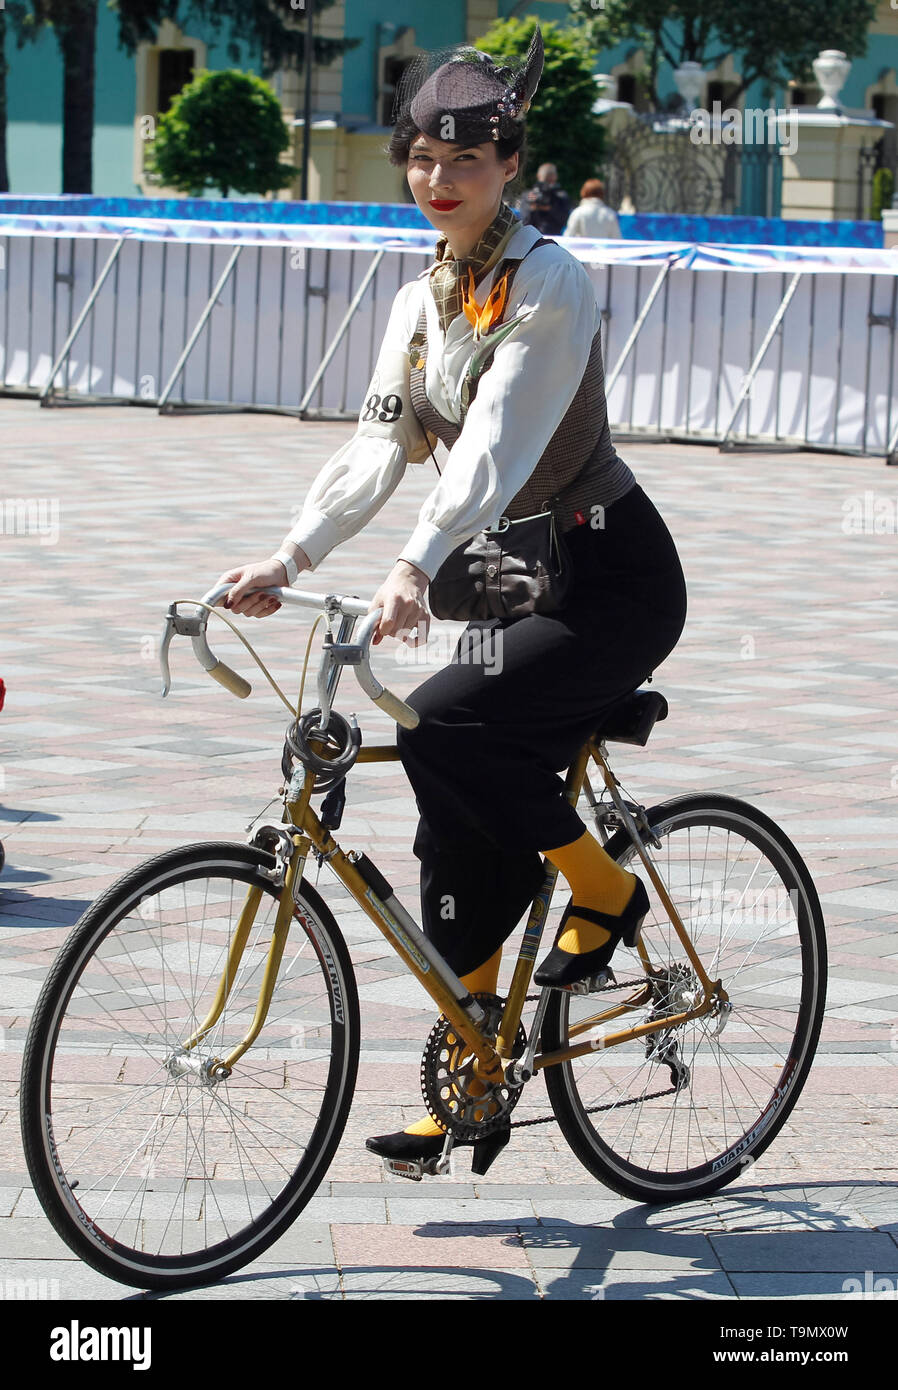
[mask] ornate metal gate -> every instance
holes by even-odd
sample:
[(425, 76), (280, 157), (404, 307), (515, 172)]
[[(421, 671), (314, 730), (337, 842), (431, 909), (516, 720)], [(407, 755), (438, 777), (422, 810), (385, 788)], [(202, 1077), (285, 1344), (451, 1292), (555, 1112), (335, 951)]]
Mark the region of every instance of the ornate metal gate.
[(609, 202), (618, 209), (627, 197), (637, 212), (673, 214), (778, 216), (780, 207), (781, 163), (778, 145), (771, 143), (742, 144), (696, 143), (692, 137), (693, 126), (683, 117), (670, 118), (651, 113), (636, 115), (617, 137), (608, 156), (606, 184)]

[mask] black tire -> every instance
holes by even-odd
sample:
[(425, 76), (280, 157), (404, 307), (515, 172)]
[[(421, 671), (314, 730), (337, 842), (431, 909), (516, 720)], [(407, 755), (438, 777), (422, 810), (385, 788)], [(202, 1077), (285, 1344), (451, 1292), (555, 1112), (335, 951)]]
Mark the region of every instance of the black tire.
[[(811, 877), (795, 847), (779, 827), (751, 805), (726, 796), (696, 794), (678, 797), (650, 809), (646, 815), (663, 848), (648, 847), (711, 980), (721, 979), (734, 1007), (719, 1038), (711, 1032), (717, 1020), (699, 1019), (669, 1031), (665, 1040), (675, 1045), (672, 1060), (689, 1068), (689, 1082), (671, 1094), (677, 1074), (663, 1057), (649, 1055), (643, 1038), (544, 1069), (552, 1109), (570, 1146), (585, 1167), (615, 1192), (648, 1203), (672, 1202), (713, 1193), (739, 1176), (773, 1141), (797, 1101), (811, 1065), (823, 1018), (827, 959), (823, 916)], [(642, 874), (653, 905), (641, 937), (653, 964), (663, 969), (652, 1006), (610, 1025), (620, 1030), (664, 1013), (677, 1011), (673, 993), (692, 990), (697, 979), (627, 835), (619, 829), (605, 847), (610, 856)], [(552, 991), (541, 1035), (542, 1049), (549, 1052), (568, 1046), (568, 1028), (621, 1000), (619, 992), (583, 997)], [(697, 871), (703, 835), (705, 860), (726, 864), (734, 836), (747, 848), (733, 858), (734, 878), (724, 872), (723, 889), (716, 895)], [(639, 955), (619, 945), (612, 965), (620, 981), (646, 981)], [(774, 916), (754, 945), (745, 946), (757, 927), (745, 915), (763, 919), (773, 901)], [(739, 892), (738, 865), (755, 898)], [(696, 887), (710, 907), (704, 912), (694, 906)]]
[[(255, 1259), (287, 1229), (317, 1189), (340, 1142), (350, 1108), (358, 1065), (360, 1030), (356, 982), (347, 948), (333, 916), (312, 886), (301, 882), (266, 1024), (228, 1078), (217, 1082), (203, 1071), (202, 1057), (224, 1057), (244, 1035), (255, 1008), (279, 891), (263, 871), (274, 866), (273, 855), (247, 845), (214, 842), (178, 849), (149, 860), (115, 883), (84, 913), (59, 952), (35, 1008), (22, 1063), (21, 1123), (26, 1159), (37, 1196), (57, 1232), (81, 1258), (108, 1277), (142, 1288), (167, 1289), (213, 1282)], [(262, 891), (253, 926), (221, 1017), (193, 1049), (180, 1047), (207, 1016), (232, 941), (235, 906), (252, 888)]]

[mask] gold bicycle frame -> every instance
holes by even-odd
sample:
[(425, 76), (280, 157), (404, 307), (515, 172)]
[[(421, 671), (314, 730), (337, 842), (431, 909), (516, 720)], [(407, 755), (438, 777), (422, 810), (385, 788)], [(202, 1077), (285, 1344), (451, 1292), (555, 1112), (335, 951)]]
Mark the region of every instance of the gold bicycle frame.
[[(512, 1053), (558, 871), (546, 860), (546, 877), (531, 909), (496, 1039), (485, 1036), (465, 1009), (472, 996), (459, 1000), (434, 970), (395, 915), (359, 871), (356, 852), (345, 853), (311, 807), (316, 773), (307, 768), (300, 794), (285, 804), (295, 832), (292, 836), (294, 851), (287, 865), (255, 1015), (244, 1039), (223, 1058), (208, 1063), (217, 1074), (226, 1076), (256, 1038), (264, 1025), (282, 958), (305, 861), (313, 848), (323, 856), (357, 903), (364, 910), (475, 1056), (475, 1072), (488, 1082), (501, 1082)], [(661, 877), (647, 853), (640, 832), (616, 792), (617, 782), (606, 760), (604, 743), (589, 739), (567, 771), (565, 796), (576, 807), (585, 781), (590, 756), (599, 765), (604, 783), (701, 985), (704, 996), (694, 1008), (548, 1053), (537, 1053), (533, 1060), (534, 1070), (548, 1067), (655, 1032), (672, 1029), (720, 1008), (728, 999), (720, 980), (711, 982)], [(197, 1045), (221, 1015), (236, 975), (263, 890), (256, 886), (249, 887), (229, 950), (226, 967), (207, 1018), (183, 1045), (185, 1051)], [(637, 949), (647, 977), (646, 984), (621, 1003), (601, 1011), (569, 1028), (571, 1037), (586, 1033), (650, 1003), (652, 965), (642, 940)], [(358, 749), (357, 763), (399, 760), (396, 745), (374, 745)], [(309, 738), (321, 756), (330, 757), (325, 739)]]

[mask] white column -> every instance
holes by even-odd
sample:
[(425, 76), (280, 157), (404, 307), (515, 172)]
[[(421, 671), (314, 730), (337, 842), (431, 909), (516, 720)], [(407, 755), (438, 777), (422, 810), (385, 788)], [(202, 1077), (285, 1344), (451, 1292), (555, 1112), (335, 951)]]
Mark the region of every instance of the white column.
[(498, 0), (467, 0), (466, 27), (465, 41), (470, 43), (482, 35), (498, 17)]

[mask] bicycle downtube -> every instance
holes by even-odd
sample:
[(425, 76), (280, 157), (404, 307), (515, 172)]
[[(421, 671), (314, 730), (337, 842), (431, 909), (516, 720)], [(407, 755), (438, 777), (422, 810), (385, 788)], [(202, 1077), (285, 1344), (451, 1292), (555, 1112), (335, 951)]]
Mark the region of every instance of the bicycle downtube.
[(352, 851), (345, 853), (319, 819), (310, 803), (315, 774), (307, 771), (301, 796), (288, 802), (287, 809), (295, 827), (323, 857), (332, 871), (374, 923), (474, 1054), (486, 1073), (501, 1072), (495, 1047), (478, 1031), (487, 1018), (486, 1013), (435, 949), (397, 897), (392, 887), (366, 855)]

